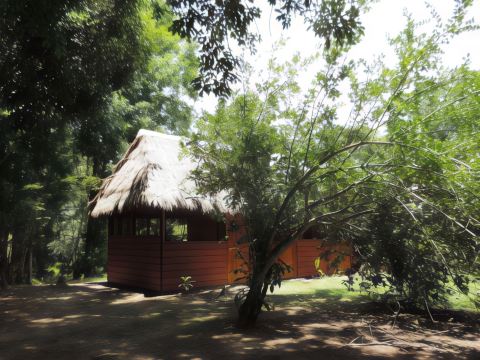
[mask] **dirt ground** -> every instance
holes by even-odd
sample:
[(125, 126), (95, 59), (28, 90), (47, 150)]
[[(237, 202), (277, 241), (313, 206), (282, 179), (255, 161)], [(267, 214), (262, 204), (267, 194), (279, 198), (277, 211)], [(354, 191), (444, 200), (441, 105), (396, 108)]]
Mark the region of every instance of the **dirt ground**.
[(219, 290), (215, 289), (184, 295), (171, 295), (147, 297), (142, 294), (108, 287), (98, 284), (79, 284), (66, 287), (46, 286), (15, 287), (0, 293), (0, 359), (253, 359), (476, 359), (480, 359), (480, 336), (478, 319), (462, 324), (453, 319), (432, 324), (426, 319), (401, 314), (395, 327), (391, 329), (391, 315), (381, 311), (373, 311), (371, 306), (357, 302), (344, 302), (334, 298), (327, 301), (308, 302), (308, 306), (302, 306), (302, 298), (297, 296), (279, 296), (272, 298), (276, 305), (275, 311), (263, 313), (255, 329), (243, 332), (234, 328), (235, 310), (231, 297), (233, 291), (229, 290), (230, 297), (218, 297)]

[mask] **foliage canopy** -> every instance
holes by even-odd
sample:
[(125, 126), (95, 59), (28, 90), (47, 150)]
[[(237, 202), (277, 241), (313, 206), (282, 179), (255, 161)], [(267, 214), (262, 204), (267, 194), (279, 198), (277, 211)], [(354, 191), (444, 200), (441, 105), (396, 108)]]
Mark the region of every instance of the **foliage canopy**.
[[(406, 306), (421, 306), (443, 302), (449, 290), (447, 286), (452, 279), (459, 291), (466, 291), (470, 273), (478, 273), (479, 229), (479, 210), (473, 206), (478, 200), (478, 109), (479, 74), (465, 66), (452, 70), (439, 67), (440, 42), (449, 40), (450, 32), (441, 28), (430, 35), (416, 34), (416, 24), (410, 20), (405, 30), (391, 41), (399, 57), (393, 69), (380, 62), (367, 66), (363, 61), (344, 63), (338, 48), (332, 48), (325, 58), (326, 68), (315, 78), (310, 91), (301, 95), (295, 79), (299, 69), (304, 66), (299, 58), (279, 66), (272, 63), (271, 76), (254, 91), (237, 95), (231, 103), (222, 103), (214, 115), (206, 115), (193, 138), (193, 156), (202, 161), (193, 176), (204, 192), (228, 191), (227, 200), (245, 216), (249, 233), (251, 272), (249, 280), (250, 289), (239, 309), (239, 324), (244, 327), (253, 324), (265, 303), (267, 291), (280, 284), (283, 272), (288, 271), (278, 257), (293, 241), (312, 228), (331, 241), (351, 241), (361, 261), (360, 273), (365, 287), (389, 284), (392, 295)], [(337, 117), (339, 85), (349, 79), (352, 112), (346, 125), (339, 123)], [(364, 68), (368, 81), (360, 81), (356, 75)], [(445, 27), (450, 28), (460, 19), (454, 19)]]

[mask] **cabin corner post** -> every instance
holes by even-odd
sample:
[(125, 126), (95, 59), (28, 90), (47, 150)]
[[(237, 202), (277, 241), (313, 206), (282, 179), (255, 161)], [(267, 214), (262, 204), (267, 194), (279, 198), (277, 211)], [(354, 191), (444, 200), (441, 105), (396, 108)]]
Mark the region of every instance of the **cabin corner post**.
[(107, 280), (107, 284), (111, 285), (110, 266), (111, 238), (113, 234), (113, 230), (114, 224), (113, 215), (110, 214), (108, 217), (107, 224), (107, 255), (106, 268)]
[(163, 277), (164, 259), (164, 245), (166, 237), (166, 220), (165, 211), (163, 208), (161, 211), (161, 230), (160, 251), (160, 291), (163, 292), (164, 290), (163, 281), (164, 275)]

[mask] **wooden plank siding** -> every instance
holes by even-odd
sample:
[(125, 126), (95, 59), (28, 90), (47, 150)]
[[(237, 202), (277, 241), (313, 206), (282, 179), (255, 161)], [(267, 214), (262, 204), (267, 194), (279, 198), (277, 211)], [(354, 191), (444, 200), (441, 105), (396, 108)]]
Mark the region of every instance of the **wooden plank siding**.
[(298, 277), (297, 264), (297, 246), (295, 241), (291, 246), (284, 251), (280, 256), (280, 260), (291, 267), (291, 271), (287, 273), (284, 274), (284, 278), (287, 279), (291, 279), (296, 278)]
[(181, 276), (191, 276), (195, 287), (200, 287), (228, 284), (228, 246), (226, 242), (208, 241), (192, 242), (174, 243), (164, 242), (164, 249), (163, 280), (163, 290), (167, 291), (178, 290)]
[[(236, 241), (241, 234), (230, 233), (227, 242), (209, 241), (166, 242), (162, 243), (160, 236), (110, 236), (108, 243), (108, 261), (107, 265), (108, 281), (112, 283), (137, 288), (143, 288), (156, 291), (177, 291), (181, 276), (191, 276), (194, 281), (195, 288), (245, 282), (234, 281), (243, 274), (234, 271), (244, 266), (244, 261), (237, 256), (238, 249), (248, 259), (248, 244), (237, 245)], [(338, 253), (347, 254), (337, 270), (345, 270), (351, 266), (351, 249), (347, 244), (326, 245), (323, 241), (316, 239), (302, 239), (296, 241), (279, 257), (294, 269), (284, 277), (288, 279), (293, 278), (314, 276), (319, 275), (315, 266), (315, 261), (324, 251), (333, 252), (328, 259), (320, 261), (320, 268), (326, 274), (331, 274), (336, 271), (328, 266)], [(161, 257), (163, 251), (163, 265)]]
[(226, 224), (228, 243), (228, 260), (227, 279), (229, 284), (242, 284), (246, 283), (246, 276), (245, 272), (248, 272), (248, 264), (247, 264), (249, 256), (249, 248), (245, 236), (247, 235), (246, 226), (243, 217), (239, 215), (229, 215), (226, 216)]
[(161, 238), (150, 236), (146, 237), (130, 236), (110, 236), (108, 243), (108, 251), (107, 274), (108, 282), (136, 288), (143, 288), (156, 291), (161, 291)]
[(242, 284), (246, 283), (246, 273), (248, 273), (248, 264), (244, 261), (249, 259), (249, 252), (248, 245), (242, 244), (241, 246), (228, 247), (228, 274), (227, 279), (229, 284)]
[(297, 277), (306, 277), (318, 275), (318, 273), (315, 267), (315, 260), (320, 254), (320, 247), (321, 245), (319, 240), (309, 239), (302, 239), (296, 241), (297, 255)]
[[(296, 247), (297, 251), (297, 276), (302, 277), (315, 276), (319, 274), (315, 266), (315, 259), (326, 253), (331, 253), (326, 259), (320, 259), (320, 269), (324, 274), (331, 275), (337, 272), (341, 272), (351, 267), (351, 247), (347, 244), (324, 244), (322, 240), (314, 239), (303, 239), (297, 241)], [(336, 269), (330, 267), (331, 262), (340, 254), (345, 256)]]

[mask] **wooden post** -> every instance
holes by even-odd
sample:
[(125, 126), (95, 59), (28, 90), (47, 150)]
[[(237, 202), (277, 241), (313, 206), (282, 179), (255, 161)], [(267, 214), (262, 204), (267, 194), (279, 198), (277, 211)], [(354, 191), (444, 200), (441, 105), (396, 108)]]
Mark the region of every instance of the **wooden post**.
[(162, 293), (164, 289), (163, 282), (163, 276), (164, 250), (163, 252), (166, 233), (166, 220), (165, 211), (166, 210), (162, 209), (161, 214), (161, 236), (160, 257), (160, 289)]

